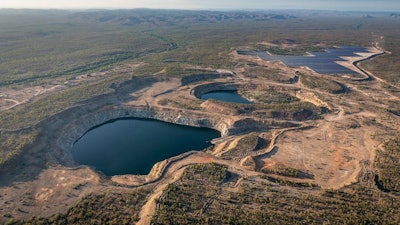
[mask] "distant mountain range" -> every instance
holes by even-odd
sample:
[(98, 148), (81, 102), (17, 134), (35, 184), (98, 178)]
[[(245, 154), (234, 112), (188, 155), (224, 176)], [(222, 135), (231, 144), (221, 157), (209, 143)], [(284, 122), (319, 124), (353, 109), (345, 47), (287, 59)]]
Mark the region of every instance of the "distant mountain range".
[(141, 10), (135, 9), (137, 10), (116, 10), (80, 12), (72, 15), (75, 18), (82, 18), (80, 19), (109, 23), (115, 23), (125, 25), (138, 25), (142, 24), (161, 25), (172, 25), (184, 22), (192, 23), (201, 22), (215, 23), (223, 21), (243, 21), (250, 20), (254, 21), (279, 20), (283, 20), (292, 18), (296, 18), (296, 16), (281, 13), (263, 12), (230, 11), (228, 12), (206, 11), (191, 11), (169, 10), (147, 10), (143, 9)]

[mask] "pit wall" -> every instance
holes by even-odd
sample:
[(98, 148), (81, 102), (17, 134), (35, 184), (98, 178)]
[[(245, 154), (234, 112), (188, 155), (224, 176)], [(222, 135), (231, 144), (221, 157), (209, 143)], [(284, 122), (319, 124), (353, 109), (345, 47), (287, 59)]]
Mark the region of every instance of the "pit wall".
[(211, 73), (201, 74), (197, 74), (186, 76), (181, 79), (181, 83), (182, 85), (186, 85), (198, 82), (212, 79), (229, 78), (234, 76), (233, 73), (227, 73), (227, 71), (221, 71), (221, 73)]
[(74, 143), (88, 131), (91, 129), (113, 120), (132, 118), (153, 119), (166, 122), (182, 125), (215, 129), (221, 132), (221, 136), (227, 136), (241, 131), (244, 128), (237, 127), (238, 123), (230, 118), (216, 117), (218, 118), (211, 118), (206, 114), (195, 113), (191, 111), (187, 112), (179, 110), (159, 109), (153, 109), (149, 110), (144, 107), (114, 106), (111, 106), (82, 116), (76, 119), (64, 127), (62, 133), (64, 134), (57, 140), (58, 146), (67, 151), (70, 151)]
[(241, 85), (232, 83), (225, 83), (217, 82), (215, 83), (210, 83), (197, 86), (194, 88), (192, 90), (191, 94), (200, 99), (203, 94), (215, 91), (236, 91), (239, 87)]

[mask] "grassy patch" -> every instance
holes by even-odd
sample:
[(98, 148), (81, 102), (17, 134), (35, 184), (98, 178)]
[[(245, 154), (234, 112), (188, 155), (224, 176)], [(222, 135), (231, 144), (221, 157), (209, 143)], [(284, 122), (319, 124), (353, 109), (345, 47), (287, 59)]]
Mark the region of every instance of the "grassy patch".
[(301, 46), (291, 47), (287, 47), (285, 48), (277, 46), (268, 46), (260, 44), (258, 44), (253, 47), (255, 51), (260, 51), (267, 52), (273, 55), (293, 55), (297, 56), (306, 55), (307, 53), (314, 52), (318, 52), (323, 50), (323, 48), (321, 47), (312, 46), (308, 47)]
[(399, 178), (400, 170), (400, 137), (387, 141), (384, 145), (384, 150), (377, 152), (376, 166), (378, 170), (378, 174), (376, 179), (378, 187), (385, 191), (392, 191), (400, 194), (400, 176)]
[(25, 104), (6, 111), (0, 112), (0, 121), (2, 129), (18, 129), (24, 127), (31, 126), (46, 118), (71, 106), (75, 103), (89, 98), (95, 96), (112, 92), (112, 89), (109, 88), (110, 84), (114, 82), (120, 82), (119, 78), (123, 80), (127, 78), (121, 77), (113, 77), (108, 79), (102, 80), (95, 83), (84, 83), (76, 87), (74, 87), (36, 98)]
[(247, 77), (254, 78), (260, 78), (278, 82), (285, 83), (292, 83), (295, 81), (294, 77), (294, 73), (293, 75), (287, 74), (282, 74), (282, 72), (278, 70), (271, 69), (266, 67), (253, 65), (253, 66), (246, 68), (244, 73)]
[(200, 100), (186, 99), (183, 95), (180, 99), (180, 100), (164, 98), (159, 100), (158, 103), (161, 105), (165, 106), (167, 105), (179, 108), (191, 110), (200, 110), (201, 108), (200, 103), (201, 105), (201, 101)]
[(139, 219), (139, 213), (142, 205), (144, 205), (146, 197), (149, 191), (145, 189), (139, 189), (139, 190), (124, 192), (107, 192), (100, 194), (90, 194), (78, 201), (76, 205), (72, 207), (65, 213), (56, 214), (49, 218), (34, 217), (24, 222), (19, 221), (12, 224), (89, 224), (127, 224), (125, 225), (136, 223)]
[(249, 90), (239, 89), (239, 93), (244, 96), (248, 99), (255, 100), (255, 102), (259, 103), (268, 104), (288, 104), (290, 103), (299, 101), (299, 99), (291, 95), (274, 89), (264, 90)]
[(300, 80), (302, 84), (309, 88), (314, 89), (318, 89), (326, 91), (326, 92), (335, 94), (344, 93), (347, 91), (347, 88), (343, 85), (326, 77), (325, 78), (317, 76), (309, 75), (305, 74), (301, 74), (300, 76)]
[(197, 215), (204, 212), (208, 206), (208, 205), (220, 192), (219, 183), (228, 176), (226, 167), (215, 164), (200, 164), (191, 166), (186, 170), (182, 178), (178, 181), (172, 184), (170, 184), (161, 197), (157, 201), (157, 211), (152, 220), (152, 224), (203, 224), (206, 222), (205, 218)]
[[(380, 56), (372, 60), (366, 61), (361, 63), (361, 67), (365, 68), (376, 76), (381, 78), (394, 85), (400, 86), (400, 78), (398, 72), (400, 70), (400, 66), (399, 62), (400, 58), (400, 46), (396, 43), (398, 43), (398, 37), (399, 35), (397, 30), (392, 26), (395, 26), (394, 20), (389, 22), (381, 28), (384, 35), (381, 39), (377, 37), (377, 41), (380, 47), (385, 48), (383, 49), (389, 51), (392, 53)], [(392, 27), (392, 29), (389, 28)]]
[(13, 132), (8, 132), (0, 131), (0, 164), (4, 163), (6, 161), (12, 157), (14, 155), (18, 153), (26, 146), (33, 143), (38, 134), (38, 131), (34, 130), (23, 130), (25, 131)]
[[(385, 194), (359, 185), (355, 185), (341, 190), (323, 190), (310, 186), (298, 187), (279, 182), (274, 184), (267, 181), (257, 181), (250, 178), (242, 180), (238, 188), (233, 190), (226, 187), (233, 183), (221, 184), (220, 175), (214, 176), (210, 168), (220, 172), (220, 167), (215, 168), (209, 167), (206, 171), (197, 170), (195, 175), (190, 175), (188, 179), (183, 179), (169, 186), (163, 197), (158, 200), (159, 207), (153, 219), (153, 224), (185, 224), (189, 223), (204, 224), (396, 224), (400, 222), (398, 217), (400, 204), (398, 200)], [(193, 174), (193, 169), (187, 173)]]

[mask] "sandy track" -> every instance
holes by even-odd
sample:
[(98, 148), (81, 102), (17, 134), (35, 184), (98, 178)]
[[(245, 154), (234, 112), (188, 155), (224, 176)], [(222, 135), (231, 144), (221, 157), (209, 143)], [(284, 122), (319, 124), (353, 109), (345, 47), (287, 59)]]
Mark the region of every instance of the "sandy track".
[(211, 162), (211, 158), (208, 156), (201, 155), (201, 153), (197, 154), (193, 154), (189, 156), (168, 166), (167, 171), (161, 175), (160, 180), (157, 184), (154, 190), (143, 207), (140, 213), (140, 219), (136, 224), (145, 225), (150, 224), (151, 219), (155, 212), (157, 203), (156, 200), (161, 196), (164, 191), (168, 186), (170, 184), (178, 180), (182, 175), (187, 166), (200, 163), (204, 163)]
[(135, 224), (140, 225), (146, 225), (150, 224), (152, 217), (155, 213), (157, 204), (157, 200), (168, 186), (170, 184), (178, 180), (182, 175), (185, 169), (186, 168), (182, 168), (175, 172), (174, 176), (169, 178), (165, 178), (163, 182), (162, 183), (157, 185), (157, 186), (150, 196), (149, 196), (147, 201), (145, 205), (143, 206), (139, 215), (140, 215), (140, 220)]
[(229, 170), (240, 175), (242, 177), (255, 176), (259, 176), (260, 173), (253, 171), (247, 170), (236, 163), (230, 162), (232, 161), (222, 160), (214, 156), (207, 154), (203, 152), (198, 152), (178, 161), (173, 163), (169, 166), (167, 170), (156, 185), (155, 189), (149, 197), (142, 209), (140, 213), (140, 219), (137, 224), (144, 225), (150, 224), (152, 217), (155, 213), (157, 204), (156, 199), (159, 198), (168, 186), (170, 184), (180, 179), (184, 171), (187, 167), (191, 165), (205, 163), (209, 163), (213, 162), (219, 164), (227, 166)]

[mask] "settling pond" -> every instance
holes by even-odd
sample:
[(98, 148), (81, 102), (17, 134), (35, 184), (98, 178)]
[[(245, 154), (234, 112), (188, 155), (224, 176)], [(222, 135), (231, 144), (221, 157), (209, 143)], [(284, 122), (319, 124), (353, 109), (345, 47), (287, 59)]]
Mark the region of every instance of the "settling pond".
[(236, 103), (249, 104), (253, 103), (249, 101), (240, 95), (235, 91), (212, 91), (214, 92), (209, 92), (201, 95), (201, 99), (204, 100), (210, 99), (214, 99), (226, 102)]
[(340, 57), (359, 56), (358, 52), (359, 53), (368, 53), (370, 52), (367, 48), (354, 46), (342, 46), (337, 48), (326, 49), (321, 52), (311, 52), (311, 55), (302, 56), (286, 55), (271, 55), (266, 52), (250, 51), (242, 50), (236, 51), (241, 55), (250, 55), (257, 56), (264, 60), (270, 61), (271, 60), (277, 60), (281, 61), (288, 66), (293, 67), (306, 66), (318, 73), (323, 74), (349, 74), (354, 75), (359, 73), (340, 65), (335, 62), (340, 61), (346, 61)]
[(154, 120), (140, 119), (122, 119), (109, 122), (94, 128), (90, 130), (73, 145), (72, 152), (73, 158), (78, 163), (95, 167), (98, 170), (109, 176), (115, 175), (132, 174), (144, 175), (149, 173), (154, 164), (165, 159), (178, 155), (191, 150), (201, 150), (211, 145), (210, 140), (220, 137), (220, 132), (211, 129), (203, 128), (198, 128), (173, 124)]

